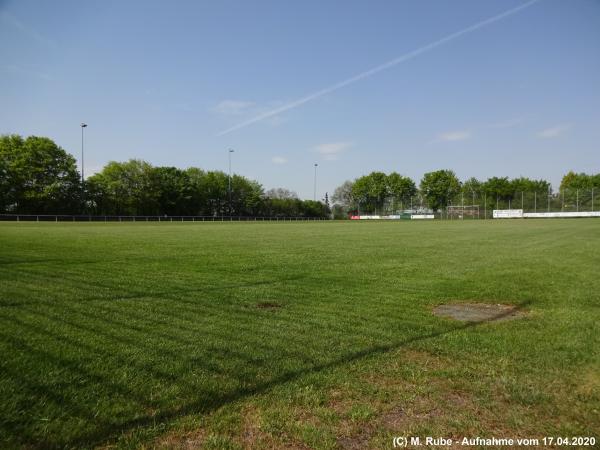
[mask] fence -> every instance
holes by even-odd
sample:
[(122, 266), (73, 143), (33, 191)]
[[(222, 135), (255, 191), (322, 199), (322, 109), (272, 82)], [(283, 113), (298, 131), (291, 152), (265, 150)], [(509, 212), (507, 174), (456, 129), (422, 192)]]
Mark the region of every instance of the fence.
[[(449, 219), (487, 219), (492, 218), (493, 210), (500, 210), (521, 209), (526, 213), (555, 212), (588, 212), (600, 211), (600, 189), (566, 189), (553, 193), (541, 192), (519, 191), (497, 195), (480, 192), (464, 192), (452, 197), (444, 208), (436, 214), (436, 218)], [(417, 213), (428, 211), (426, 199), (420, 195), (416, 195), (402, 200), (391, 198), (386, 199), (381, 208), (371, 208), (361, 204), (360, 214), (396, 215), (410, 212)]]
[(328, 218), (312, 217), (265, 217), (243, 216), (106, 216), (84, 215), (42, 215), (20, 214), (0, 214), (0, 221), (15, 221), (19, 222), (23, 221), (34, 222), (236, 222), (263, 221), (275, 222), (310, 221), (318, 221), (329, 220)]
[(557, 212), (592, 212), (600, 210), (600, 189), (565, 189), (554, 193), (519, 191), (501, 196), (475, 192), (459, 194), (452, 199), (451, 205), (458, 207), (463, 205), (467, 208), (472, 205), (479, 206), (479, 218), (491, 218), (493, 210), (504, 210), (519, 209), (526, 213)]

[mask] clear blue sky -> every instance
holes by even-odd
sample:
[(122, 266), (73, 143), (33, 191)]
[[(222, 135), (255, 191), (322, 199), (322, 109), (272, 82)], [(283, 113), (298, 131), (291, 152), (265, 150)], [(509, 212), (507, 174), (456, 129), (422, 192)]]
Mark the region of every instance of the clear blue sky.
[(221, 135), (225, 130), (348, 79), (526, 2), (522, 0), (284, 1), (0, 1), (0, 133), (49, 136), (79, 159), (81, 122), (86, 121), (86, 166), (89, 174), (110, 160), (141, 158), (157, 165), (227, 170), (227, 148), (233, 147), (233, 170), (261, 182), (265, 188), (284, 187), (297, 191), (304, 198), (313, 198), (313, 164), (318, 162), (318, 197), (345, 181), (374, 170), (397, 171), (418, 181), (426, 171), (451, 167), (460, 177), (525, 176), (548, 179), (556, 185), (567, 170), (600, 172), (600, 0), (543, 0), (484, 27), (465, 34), (400, 63), (279, 113)]

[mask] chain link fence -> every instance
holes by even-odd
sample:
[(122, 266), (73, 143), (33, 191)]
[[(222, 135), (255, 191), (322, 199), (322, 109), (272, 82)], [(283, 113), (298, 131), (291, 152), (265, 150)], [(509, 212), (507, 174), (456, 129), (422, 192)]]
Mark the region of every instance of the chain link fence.
[(545, 192), (517, 191), (500, 195), (491, 194), (483, 192), (463, 192), (451, 197), (445, 207), (437, 211), (433, 211), (428, 205), (426, 198), (419, 194), (411, 197), (399, 199), (393, 198), (386, 198), (381, 207), (375, 207), (371, 205), (360, 205), (359, 214), (372, 214), (384, 216), (397, 216), (408, 217), (412, 214), (435, 214), (436, 219), (488, 219), (492, 218), (494, 210), (506, 210), (519, 209), (526, 213), (559, 212), (595, 212), (600, 211), (600, 189), (564, 189), (554, 193)]

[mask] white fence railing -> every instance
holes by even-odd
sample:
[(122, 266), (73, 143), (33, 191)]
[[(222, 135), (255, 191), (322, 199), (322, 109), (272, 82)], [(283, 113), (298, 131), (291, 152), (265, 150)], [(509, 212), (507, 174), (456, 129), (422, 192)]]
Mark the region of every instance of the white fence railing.
[(54, 215), (42, 214), (38, 215), (26, 214), (0, 214), (0, 221), (35, 222), (251, 222), (262, 222), (266, 221), (273, 222), (318, 221), (329, 220), (329, 218), (289, 216), (270, 216), (266, 217), (250, 216), (150, 216), (138, 215), (134, 216), (106, 215), (102, 216), (94, 215)]

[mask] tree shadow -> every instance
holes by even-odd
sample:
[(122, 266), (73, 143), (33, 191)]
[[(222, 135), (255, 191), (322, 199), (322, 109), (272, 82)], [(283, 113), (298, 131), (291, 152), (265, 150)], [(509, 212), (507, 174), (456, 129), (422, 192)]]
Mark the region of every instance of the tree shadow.
[(87, 444), (97, 444), (115, 439), (119, 435), (136, 428), (148, 426), (163, 421), (168, 421), (178, 417), (194, 414), (206, 414), (226, 405), (248, 397), (264, 393), (276, 387), (296, 380), (308, 375), (338, 368), (363, 359), (395, 351), (412, 344), (471, 329), (500, 319), (516, 311), (520, 311), (532, 303), (530, 300), (517, 304), (514, 310), (501, 313), (487, 320), (479, 322), (468, 322), (449, 329), (425, 334), (391, 343), (387, 345), (377, 345), (348, 354), (327, 362), (300, 369), (287, 372), (268, 381), (251, 386), (237, 389), (230, 392), (210, 397), (210, 400), (193, 401), (175, 410), (161, 412), (153, 416), (140, 418), (129, 421), (117, 427), (101, 428), (70, 443), (75, 446)]

